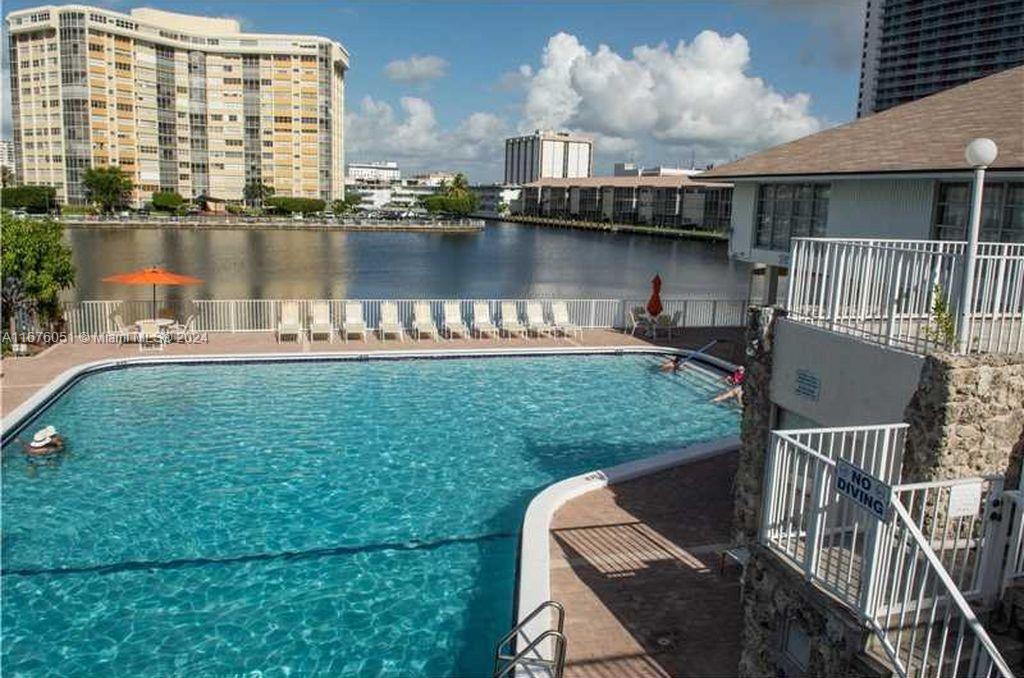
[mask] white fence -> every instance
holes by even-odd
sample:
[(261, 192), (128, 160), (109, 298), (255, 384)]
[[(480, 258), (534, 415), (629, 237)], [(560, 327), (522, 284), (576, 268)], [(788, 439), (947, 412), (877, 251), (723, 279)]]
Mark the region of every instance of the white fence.
[[(370, 331), (378, 328), (381, 303), (385, 301), (396, 303), (402, 324), (411, 325), (414, 304), (420, 301), (428, 302), (436, 320), (441, 321), (443, 303), (451, 301), (458, 301), (464, 319), (469, 323), (472, 319), (472, 305), (477, 302), (487, 302), (493, 319), (499, 318), (501, 302), (514, 301), (521, 316), (525, 315), (527, 301), (540, 301), (546, 317), (550, 318), (552, 301), (565, 301), (572, 323), (584, 329), (605, 329), (627, 327), (629, 310), (645, 304), (647, 300), (591, 299), (512, 299), (363, 299), (359, 300), (331, 299), (323, 300), (301, 299), (234, 299), (220, 300), (157, 301), (137, 300), (124, 301), (112, 300), (74, 302), (65, 304), (64, 312), (68, 333), (99, 335), (115, 331), (114, 316), (121, 316), (122, 321), (129, 324), (143, 318), (158, 317), (172, 317), (183, 321), (193, 314), (196, 318), (195, 330), (202, 332), (268, 332), (276, 329), (283, 302), (296, 302), (299, 306), (301, 318), (309, 318), (314, 301), (324, 301), (329, 304), (332, 322), (339, 326), (343, 320), (345, 303), (355, 301), (361, 303), (365, 320)], [(675, 326), (681, 328), (744, 327), (748, 304), (746, 300), (732, 299), (667, 299), (663, 300), (664, 314), (676, 320)]]
[[(854, 610), (873, 632), (901, 677), (964, 672), (969, 676), (1012, 675), (968, 603), (968, 599), (984, 602), (998, 594), (1005, 543), (996, 522), (987, 519), (996, 499), (1002, 496), (1002, 479), (981, 478), (899, 485), (906, 424), (774, 432), (768, 453), (760, 540), (772, 551), (803, 572), (805, 578)], [(887, 521), (876, 518), (836, 488), (836, 464), (841, 458), (892, 487), (892, 515)]]
[[(954, 341), (960, 324), (962, 278), (964, 271), (965, 242), (913, 240), (793, 238), (787, 308), (792, 318), (876, 342), (920, 353), (939, 348), (960, 350)], [(972, 303), (968, 319), (966, 352), (1024, 352), (1024, 244), (979, 243)]]

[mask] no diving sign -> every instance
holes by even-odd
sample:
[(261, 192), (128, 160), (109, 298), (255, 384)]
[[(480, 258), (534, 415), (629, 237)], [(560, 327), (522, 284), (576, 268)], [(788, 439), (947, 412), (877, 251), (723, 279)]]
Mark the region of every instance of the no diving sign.
[(835, 489), (840, 494), (847, 497), (874, 517), (883, 522), (889, 522), (892, 515), (892, 488), (863, 470), (841, 459), (836, 461)]

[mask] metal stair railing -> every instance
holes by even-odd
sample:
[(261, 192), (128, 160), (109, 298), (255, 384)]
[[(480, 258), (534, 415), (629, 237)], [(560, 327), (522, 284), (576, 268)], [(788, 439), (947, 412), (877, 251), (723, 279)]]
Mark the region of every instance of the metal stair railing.
[[(564, 668), (567, 641), (563, 632), (565, 611), (561, 603), (553, 600), (549, 600), (540, 604), (499, 640), (496, 646), (494, 660), (494, 678), (500, 678), (507, 675), (516, 668), (528, 669), (531, 675), (537, 668), (545, 675), (555, 678), (561, 678)], [(550, 610), (554, 612), (554, 628), (548, 629), (531, 639), (525, 634), (525, 628), (543, 613)], [(522, 650), (516, 651), (513, 647), (520, 638), (526, 643)]]

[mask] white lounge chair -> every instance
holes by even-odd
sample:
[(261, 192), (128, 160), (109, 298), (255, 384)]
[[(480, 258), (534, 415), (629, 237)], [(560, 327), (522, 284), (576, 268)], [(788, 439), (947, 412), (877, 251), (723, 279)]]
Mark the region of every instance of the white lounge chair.
[(526, 311), (528, 331), (536, 336), (549, 336), (553, 333), (553, 329), (551, 325), (545, 321), (544, 317), (543, 308), (540, 302), (536, 301), (531, 301), (527, 303)]
[(173, 324), (167, 328), (168, 335), (171, 341), (178, 342), (185, 341), (189, 335), (195, 332), (196, 315), (189, 315), (184, 324), (178, 323)]
[(467, 337), (471, 334), (464, 323), (461, 314), (459, 302), (445, 302), (443, 306), (443, 326), (444, 332), (449, 339), (456, 337), (454, 336)]
[(473, 329), (477, 336), (481, 338), (487, 336), (500, 337), (500, 330), (491, 320), (489, 305), (487, 302), (476, 302), (473, 306)]
[(652, 325), (650, 318), (643, 307), (636, 307), (631, 310), (629, 315), (630, 333), (634, 336), (640, 331), (645, 334), (649, 332)]
[(331, 322), (330, 315), (330, 307), (328, 301), (314, 301), (312, 305), (311, 320), (309, 328), (310, 341), (314, 341), (317, 336), (326, 336), (329, 342), (333, 342), (334, 334), (334, 328)]
[(413, 329), (417, 339), (421, 339), (424, 334), (435, 340), (439, 337), (437, 325), (433, 322), (430, 306), (427, 302), (415, 302), (413, 310), (414, 314), (413, 323)]
[(552, 303), (553, 329), (564, 336), (579, 336), (582, 332), (581, 328), (570, 321), (566, 303), (563, 301), (556, 301)]
[(344, 309), (345, 316), (341, 327), (343, 336), (347, 343), (350, 336), (357, 335), (366, 341), (368, 333), (368, 328), (363, 316), (363, 308), (361, 302), (346, 302)]
[(126, 325), (123, 320), (121, 314), (116, 314), (112, 316), (112, 322), (114, 323), (115, 329), (112, 335), (120, 344), (138, 340), (138, 334), (136, 330)]
[(397, 306), (392, 302), (382, 302), (380, 309), (381, 318), (379, 325), (379, 333), (382, 340), (389, 336), (397, 336), (401, 341), (405, 342), (405, 329), (398, 317)]
[(501, 302), (501, 314), (500, 327), (507, 337), (518, 336), (527, 336), (528, 330), (520, 321), (515, 302)]
[(162, 351), (166, 342), (166, 336), (161, 330), (158, 324), (153, 320), (143, 320), (138, 323), (139, 330), (138, 334), (139, 350), (153, 349)]
[(286, 337), (293, 337), (298, 342), (303, 329), (299, 317), (299, 306), (298, 302), (288, 301), (282, 304), (280, 313), (280, 317), (277, 329), (277, 336), (279, 343)]

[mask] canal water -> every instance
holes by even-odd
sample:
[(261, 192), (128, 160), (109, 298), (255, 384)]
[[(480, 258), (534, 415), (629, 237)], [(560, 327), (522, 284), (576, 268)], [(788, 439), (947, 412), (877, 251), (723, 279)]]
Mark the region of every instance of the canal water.
[(662, 276), (664, 296), (708, 296), (742, 298), (747, 292), (748, 266), (728, 259), (726, 245), (650, 236), (559, 229), (491, 221), (482, 232), (461, 234), (299, 231), (252, 231), (68, 230), (65, 235), (72, 247), (77, 272), (76, 287), (69, 295), (72, 300), (149, 298), (150, 288), (133, 288), (100, 282), (104, 276), (156, 264), (203, 279), (202, 286), (161, 289), (159, 296), (166, 299), (323, 298), (482, 298), (546, 297), (625, 298), (646, 296), (655, 272)]

